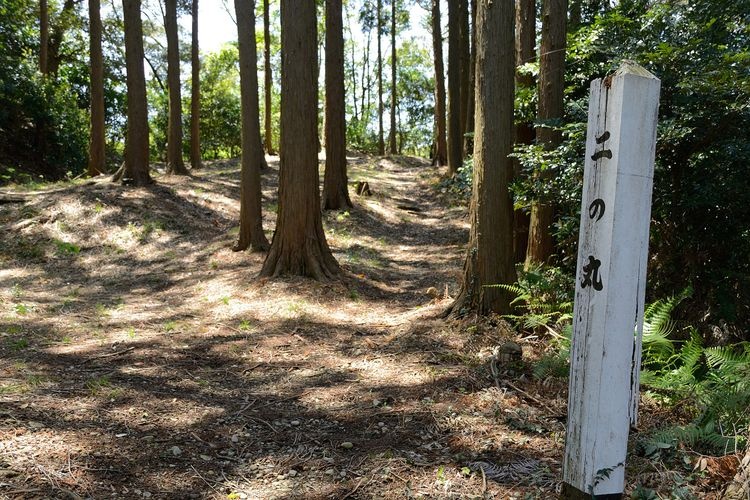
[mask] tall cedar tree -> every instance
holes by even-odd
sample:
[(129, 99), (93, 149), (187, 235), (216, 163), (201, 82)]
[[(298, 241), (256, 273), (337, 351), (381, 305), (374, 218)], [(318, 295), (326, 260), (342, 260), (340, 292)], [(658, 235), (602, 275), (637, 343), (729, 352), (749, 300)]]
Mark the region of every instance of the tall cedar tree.
[(470, 310), (481, 314), (493, 312), (503, 314), (510, 312), (510, 296), (505, 290), (485, 285), (512, 284), (516, 278), (512, 253), (513, 221), (513, 208), (509, 189), (513, 166), (509, 156), (512, 151), (514, 91), (514, 0), (479, 0), (477, 26), (476, 113), (476, 133), (474, 148), (473, 194), (470, 209), (471, 230), (464, 270), (464, 278), (461, 290), (450, 310), (455, 314), (462, 314)]
[(461, 80), (460, 57), (460, 19), (457, 1), (448, 2), (448, 28), (449, 32), (448, 49), (448, 119), (447, 144), (449, 175), (454, 176), (462, 164), (462, 154), (463, 142), (461, 124), (461, 96), (460, 92)]
[(443, 43), (440, 8), (440, 0), (432, 0), (431, 26), (432, 30), (433, 50), (433, 54), (435, 73), (435, 151), (432, 165), (441, 166), (447, 165), (446, 118), (446, 100), (445, 79), (443, 59)]
[(271, 55), (270, 15), (269, 10), (269, 0), (263, 0), (264, 49), (264, 102), (265, 150), (270, 155), (275, 154), (273, 143), (272, 120), (272, 92), (273, 82), (272, 78)]
[[(533, 62), (536, 56), (535, 48), (536, 38), (536, 0), (516, 0), (516, 63), (517, 67)], [(516, 263), (524, 263), (526, 255), (529, 229), (529, 216), (527, 211), (520, 209), (515, 211), (514, 238), (514, 251)], [(516, 144), (532, 144), (535, 137), (533, 123), (518, 123), (516, 130)], [(534, 77), (526, 72), (516, 71), (516, 86), (521, 87), (532, 88), (534, 84)], [(516, 176), (520, 175), (520, 162), (515, 158), (514, 163), (514, 172)]]
[(182, 124), (182, 108), (180, 74), (180, 60), (177, 18), (177, 0), (165, 0), (166, 11), (165, 16), (165, 28), (167, 40), (168, 82), (169, 106), (168, 129), (167, 162), (166, 169), (167, 174), (188, 175), (182, 156), (183, 135)]
[(40, 41), (39, 64), (39, 69), (42, 74), (46, 75), (48, 72), (48, 61), (49, 39), (49, 9), (47, 0), (40, 0)]
[(255, 251), (262, 251), (270, 248), (262, 226), (262, 199), (260, 171), (264, 157), (261, 144), (260, 133), (256, 43), (255, 38), (255, 0), (234, 0), (237, 23), (240, 75), (241, 111), (241, 139), (242, 145), (241, 174), (240, 226), (238, 243), (232, 248), (236, 251), (244, 250), (250, 247)]
[(281, 0), (281, 40), (282, 52), (281, 85), (281, 121), (279, 195), (277, 224), (270, 250), (259, 275), (267, 277), (289, 274), (306, 276), (321, 280), (333, 279), (339, 276), (340, 269), (327, 244), (321, 218), (317, 153), (318, 149), (317, 102), (318, 96), (317, 73), (317, 27), (315, 2), (307, 0)]
[(470, 42), (469, 13), (468, 0), (459, 0), (459, 38), (460, 54), (459, 58), (460, 78), (460, 120), (462, 156), (466, 156), (469, 152), (465, 150), (465, 135), (468, 130), (469, 101), (473, 94), (470, 90), (471, 77)]
[(95, 176), (105, 173), (105, 116), (104, 81), (102, 42), (102, 24), (100, 14), (100, 0), (89, 0), (89, 12), (90, 28), (89, 32), (90, 52), (90, 131), (88, 169), (88, 175)]
[(389, 152), (394, 155), (398, 153), (397, 142), (397, 121), (396, 117), (397, 101), (397, 60), (396, 37), (396, 14), (397, 0), (391, 0), (391, 88), (390, 117)]
[(192, 7), (191, 12), (192, 18), (191, 69), (192, 73), (191, 94), (191, 116), (190, 161), (192, 169), (200, 169), (202, 165), (200, 137), (200, 62), (198, 28), (199, 0), (192, 0)]
[(378, 52), (377, 57), (378, 101), (378, 116), (379, 124), (378, 135), (378, 154), (382, 156), (385, 152), (383, 114), (384, 110), (383, 99), (383, 79), (382, 48), (383, 18), (383, 12), (382, 0), (377, 0), (377, 6), (376, 10), (377, 20), (377, 48)]
[(143, 186), (152, 183), (149, 172), (149, 130), (148, 125), (146, 87), (143, 63), (144, 59), (143, 38), (141, 15), (141, 0), (123, 0), (123, 14), (125, 38), (125, 48), (127, 80), (127, 126), (125, 150), (125, 160), (123, 166), (114, 177), (114, 182), (122, 178), (123, 183)]
[(331, 209), (335, 210), (353, 207), (348, 193), (347, 180), (345, 104), (344, 75), (344, 50), (342, 4), (342, 0), (326, 0), (325, 25), (325, 89), (326, 93), (325, 108), (325, 142), (326, 160), (323, 193), (323, 209)]
[[(555, 149), (561, 142), (562, 138), (561, 132), (555, 129), (564, 112), (564, 64), (565, 60), (567, 0), (542, 0), (542, 29), (540, 54), (539, 91), (537, 118), (542, 125), (536, 128), (536, 141), (549, 150)], [(526, 267), (546, 262), (553, 253), (553, 243), (551, 228), (554, 218), (554, 208), (550, 200), (539, 199), (532, 201), (529, 237), (526, 258)], [(550, 180), (551, 173), (548, 169), (540, 175), (546, 181)]]
[(471, 0), (471, 22), (470, 33), (469, 78), (467, 94), (467, 109), (466, 128), (464, 132), (464, 155), (468, 156), (471, 152), (473, 148), (473, 138), (475, 115), (475, 85), (476, 49), (476, 11), (477, 9), (476, 0)]

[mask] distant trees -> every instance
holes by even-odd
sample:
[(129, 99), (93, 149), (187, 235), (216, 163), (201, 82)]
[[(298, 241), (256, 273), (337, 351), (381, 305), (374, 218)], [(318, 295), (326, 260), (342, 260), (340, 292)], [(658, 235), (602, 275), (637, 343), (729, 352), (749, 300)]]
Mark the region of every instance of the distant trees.
[(152, 182), (149, 173), (149, 133), (145, 76), (143, 63), (144, 59), (143, 38), (141, 15), (141, 0), (123, 0), (123, 16), (124, 22), (128, 101), (127, 108), (127, 131), (125, 145), (125, 159), (123, 167), (115, 176), (114, 180), (118, 180), (138, 186), (144, 186)]
[(332, 279), (339, 275), (339, 267), (328, 246), (323, 230), (321, 214), (317, 153), (318, 149), (317, 124), (317, 28), (315, 3), (308, 0), (281, 0), (281, 41), (284, 54), (281, 73), (281, 124), (279, 193), (277, 225), (269, 252), (261, 271), (260, 276), (276, 276), (286, 274), (307, 276), (320, 280)]
[(487, 285), (510, 284), (516, 280), (513, 255), (513, 209), (509, 186), (512, 177), (513, 165), (509, 156), (512, 151), (514, 95), (514, 14), (513, 1), (479, 1), (477, 16), (476, 126), (474, 146), (473, 191), (470, 208), (471, 229), (461, 289), (449, 312), (460, 314), (470, 311), (505, 314), (510, 313), (510, 296), (503, 289)]
[(239, 50), (239, 58), (242, 113), (242, 135), (240, 221), (239, 240), (233, 249), (237, 251), (249, 248), (258, 251), (268, 249), (269, 244), (262, 227), (261, 182), (260, 172), (263, 161), (263, 151), (261, 146), (259, 112), (257, 68), (257, 54), (255, 36), (254, 0), (234, 0), (237, 23)]

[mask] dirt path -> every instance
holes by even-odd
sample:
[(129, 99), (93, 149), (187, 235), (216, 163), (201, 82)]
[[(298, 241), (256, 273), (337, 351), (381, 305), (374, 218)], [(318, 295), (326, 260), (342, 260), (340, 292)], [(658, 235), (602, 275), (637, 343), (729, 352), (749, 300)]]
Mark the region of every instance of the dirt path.
[[(324, 215), (328, 240), (347, 277), (341, 283), (321, 284), (302, 279), (257, 280), (264, 255), (230, 252), (237, 228), (239, 186), (236, 162), (217, 162), (191, 178), (163, 179), (147, 190), (133, 190), (104, 182), (68, 188), (23, 204), (0, 205), (0, 497), (17, 498), (511, 498), (550, 498), (556, 485), (564, 428), (558, 417), (565, 412), (561, 383), (543, 387), (518, 379), (528, 368), (521, 362), (496, 367), (494, 378), (487, 362), (491, 349), (509, 334), (489, 321), (474, 325), (435, 319), (456, 291), (468, 228), (463, 207), (446, 208), (436, 193), (437, 173), (421, 160), (352, 158), (350, 180), (368, 180), (374, 196), (354, 198), (354, 210)], [(274, 217), (277, 163), (264, 173), (265, 227), (271, 237)], [(545, 408), (533, 401), (544, 390)]]

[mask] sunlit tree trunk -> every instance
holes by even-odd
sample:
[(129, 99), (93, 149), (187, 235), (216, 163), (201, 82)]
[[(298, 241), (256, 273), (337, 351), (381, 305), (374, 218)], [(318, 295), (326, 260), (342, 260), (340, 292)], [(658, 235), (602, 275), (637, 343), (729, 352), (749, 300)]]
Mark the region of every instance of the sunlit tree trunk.
[(122, 179), (123, 183), (143, 186), (152, 183), (149, 172), (149, 133), (147, 111), (147, 102), (144, 65), (143, 34), (141, 16), (141, 0), (123, 0), (123, 18), (124, 22), (127, 83), (127, 125), (124, 166), (115, 176), (113, 180)]
[(182, 109), (180, 75), (180, 58), (176, 8), (177, 0), (165, 0), (165, 28), (167, 40), (168, 78), (169, 109), (168, 128), (167, 163), (166, 168), (167, 174), (187, 175), (188, 173), (182, 158), (183, 135), (182, 126)]
[[(536, 0), (516, 0), (516, 63), (517, 67), (536, 61), (535, 47), (536, 41)], [(527, 211), (519, 209), (515, 211), (514, 242), (515, 263), (524, 263), (526, 255), (529, 229), (529, 215)], [(532, 144), (535, 138), (533, 123), (519, 123), (516, 129), (516, 144)], [(534, 88), (534, 77), (524, 72), (516, 71), (516, 85), (519, 87)], [(515, 158), (514, 163), (514, 175), (520, 175), (520, 162)]]
[(190, 152), (191, 166), (194, 170), (202, 167), (200, 137), (200, 54), (199, 49), (198, 26), (199, 0), (192, 0), (192, 34), (191, 57), (192, 82), (191, 87), (191, 154)]
[(448, 28), (449, 32), (448, 49), (448, 117), (447, 146), (449, 173), (452, 176), (456, 174), (462, 163), (463, 157), (463, 142), (461, 124), (461, 95), (460, 91), (461, 85), (460, 60), (460, 19), (457, 1), (448, 2)]
[(89, 0), (89, 16), (90, 28), (89, 32), (90, 50), (90, 133), (88, 167), (88, 175), (95, 176), (105, 173), (105, 113), (104, 90), (103, 58), (101, 41), (102, 37), (102, 26), (100, 14), (100, 0)]
[(270, 250), (259, 275), (267, 277), (289, 274), (307, 276), (320, 280), (334, 279), (340, 275), (340, 269), (327, 244), (322, 225), (317, 154), (318, 146), (317, 100), (318, 94), (316, 58), (317, 45), (316, 3), (308, 0), (281, 0), (281, 42), (283, 54), (281, 76), (281, 122), (279, 196), (277, 224)]
[(238, 34), (241, 102), (241, 120), (242, 124), (241, 137), (242, 145), (241, 172), (240, 226), (238, 243), (233, 247), (235, 251), (244, 250), (250, 247), (255, 251), (268, 250), (269, 244), (262, 227), (262, 199), (260, 171), (264, 156), (261, 145), (257, 69), (257, 53), (255, 37), (255, 9), (254, 0), (234, 0)]
[(344, 87), (344, 49), (342, 7), (342, 0), (326, 0), (325, 27), (326, 31), (325, 36), (326, 45), (325, 50), (325, 88), (326, 92), (325, 109), (325, 144), (326, 158), (323, 193), (323, 209), (339, 209), (350, 208), (352, 204), (348, 194), (347, 177), (346, 150), (345, 102)]
[[(567, 0), (542, 0), (542, 29), (539, 80), (538, 121), (547, 126), (537, 126), (536, 133), (537, 143), (550, 150), (558, 146), (562, 139), (561, 132), (550, 127), (550, 122), (558, 121), (563, 117), (564, 107), (564, 71), (566, 34)], [(554, 208), (551, 200), (539, 199), (532, 202), (529, 236), (526, 258), (526, 267), (546, 262), (553, 253), (553, 243), (551, 228), (554, 218)], [(547, 170), (541, 174), (545, 182), (550, 180), (551, 172)]]
[(269, 4), (270, 0), (263, 0), (264, 45), (264, 103), (265, 149), (267, 153), (271, 155), (275, 154), (273, 143), (272, 118), (272, 95), (273, 85), (271, 61), (271, 44), (270, 25)]
[(432, 0), (432, 11), (431, 20), (435, 74), (435, 128), (436, 132), (435, 143), (435, 155), (433, 159), (433, 165), (442, 166), (447, 163), (446, 120), (446, 100), (445, 79), (443, 59), (443, 44), (440, 9), (440, 0)]
[(476, 120), (476, 135), (474, 145), (473, 193), (470, 209), (471, 230), (464, 270), (464, 277), (460, 293), (449, 311), (459, 316), (467, 312), (507, 314), (510, 310), (510, 297), (507, 291), (486, 285), (510, 284), (515, 281), (513, 250), (513, 208), (509, 189), (513, 166), (509, 155), (512, 151), (514, 90), (514, 15), (513, 0), (479, 0), (477, 21)]

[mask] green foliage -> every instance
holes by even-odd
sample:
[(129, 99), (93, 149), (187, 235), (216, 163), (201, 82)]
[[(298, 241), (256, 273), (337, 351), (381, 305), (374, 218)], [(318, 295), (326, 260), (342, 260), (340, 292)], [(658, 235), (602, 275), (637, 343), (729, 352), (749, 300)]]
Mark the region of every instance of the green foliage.
[(241, 145), (241, 110), (238, 50), (236, 45), (228, 44), (219, 51), (208, 55), (204, 58), (201, 68), (201, 115), (200, 120), (202, 153), (205, 159), (225, 158), (234, 156), (239, 153)]

